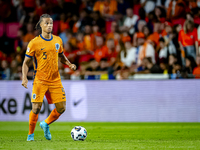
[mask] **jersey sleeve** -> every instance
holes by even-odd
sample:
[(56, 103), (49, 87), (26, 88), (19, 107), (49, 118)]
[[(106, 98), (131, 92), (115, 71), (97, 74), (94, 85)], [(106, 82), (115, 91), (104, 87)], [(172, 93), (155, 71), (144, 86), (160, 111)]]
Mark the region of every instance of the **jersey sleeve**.
[(63, 43), (61, 37), (60, 39), (60, 43), (59, 54), (62, 53), (63, 53)]
[(32, 41), (28, 43), (30, 44), (28, 44), (25, 56), (29, 57), (30, 58), (34, 56), (35, 52), (35, 47), (33, 46), (33, 42)]

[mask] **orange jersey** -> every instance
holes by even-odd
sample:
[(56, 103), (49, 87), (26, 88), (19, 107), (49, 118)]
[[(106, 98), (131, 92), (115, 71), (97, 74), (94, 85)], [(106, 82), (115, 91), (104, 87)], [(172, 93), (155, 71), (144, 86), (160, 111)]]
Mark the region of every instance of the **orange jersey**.
[(180, 30), (178, 38), (178, 42), (179, 40), (185, 48), (185, 46), (190, 46), (194, 45), (196, 41), (198, 41), (197, 29), (195, 27), (194, 29), (191, 33), (190, 31), (187, 33), (185, 33), (183, 29), (181, 30)]
[(35, 73), (34, 78), (34, 83), (41, 83), (49, 85), (58, 81), (60, 82), (61, 81), (59, 72), (58, 67), (58, 55), (59, 53), (63, 53), (63, 44), (61, 38), (57, 36), (53, 35), (52, 35), (51, 39), (46, 39), (41, 35), (36, 37), (32, 40), (30, 42), (28, 45), (27, 50), (25, 56), (32, 58), (33, 56)]

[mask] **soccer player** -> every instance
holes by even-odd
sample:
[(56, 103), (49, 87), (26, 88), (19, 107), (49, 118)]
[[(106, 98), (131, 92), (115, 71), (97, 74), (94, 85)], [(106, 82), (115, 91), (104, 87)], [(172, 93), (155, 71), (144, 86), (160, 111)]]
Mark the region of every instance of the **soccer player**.
[(38, 117), (43, 101), (44, 94), (45, 95), (49, 104), (54, 103), (56, 108), (51, 112), (47, 119), (41, 122), (40, 125), (44, 132), (44, 136), (47, 140), (51, 140), (51, 135), (49, 129), (49, 125), (58, 119), (61, 114), (65, 111), (66, 105), (66, 98), (64, 89), (62, 85), (58, 68), (58, 58), (64, 64), (68, 65), (72, 70), (76, 70), (76, 66), (70, 63), (63, 53), (63, 44), (61, 38), (52, 34), (53, 22), (51, 16), (47, 14), (43, 14), (40, 18), (39, 22), (37, 23), (36, 28), (40, 30), (41, 34), (30, 41), (27, 48), (22, 68), (22, 86), (27, 87), (28, 82), (27, 77), (28, 69), (29, 69), (28, 65), (32, 57), (33, 58), (35, 71), (34, 72), (34, 77), (32, 93), (31, 101), (32, 103), (32, 109), (29, 116), (29, 131), (27, 141), (34, 141), (34, 132)]

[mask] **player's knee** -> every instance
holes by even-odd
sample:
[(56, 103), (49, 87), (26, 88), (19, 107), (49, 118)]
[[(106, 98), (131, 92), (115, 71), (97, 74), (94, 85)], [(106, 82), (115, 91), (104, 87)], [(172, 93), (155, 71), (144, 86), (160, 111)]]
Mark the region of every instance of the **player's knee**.
[(65, 112), (66, 108), (66, 106), (61, 106), (63, 107), (57, 108), (57, 112), (61, 114)]
[(32, 111), (34, 114), (38, 114), (40, 112), (40, 108), (39, 107), (37, 108), (33, 108)]
[(32, 112), (36, 114), (38, 114), (39, 113), (41, 109), (41, 105), (37, 104), (33, 104), (32, 107)]

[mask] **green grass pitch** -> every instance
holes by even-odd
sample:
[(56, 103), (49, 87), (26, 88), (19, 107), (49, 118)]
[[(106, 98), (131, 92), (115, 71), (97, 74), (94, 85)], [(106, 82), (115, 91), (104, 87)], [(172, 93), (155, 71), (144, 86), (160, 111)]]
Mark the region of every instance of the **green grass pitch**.
[[(82, 150), (80, 149), (89, 150), (118, 150), (122, 149), (126, 150), (141, 149), (147, 150), (146, 149), (160, 150), (169, 149), (184, 149), (182, 150), (190, 149), (192, 150), (196, 149), (200, 149), (200, 123), (102, 123), (96, 122), (92, 123), (78, 122), (56, 122), (50, 125), (50, 129), (52, 136), (52, 140), (48, 141), (44, 138), (42, 129), (39, 128), (39, 123), (37, 123), (35, 134), (35, 141), (29, 142), (26, 141), (28, 130), (28, 122), (0, 122), (0, 149), (23, 150)], [(73, 127), (79, 125), (80, 125), (86, 128), (88, 135), (85, 141), (73, 141), (71, 137), (70, 132)]]

